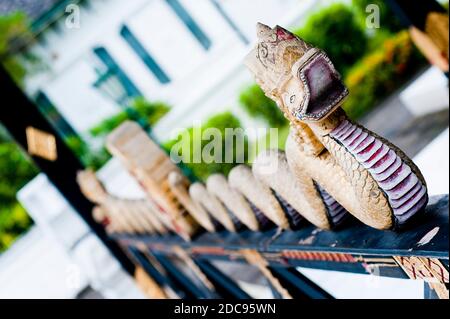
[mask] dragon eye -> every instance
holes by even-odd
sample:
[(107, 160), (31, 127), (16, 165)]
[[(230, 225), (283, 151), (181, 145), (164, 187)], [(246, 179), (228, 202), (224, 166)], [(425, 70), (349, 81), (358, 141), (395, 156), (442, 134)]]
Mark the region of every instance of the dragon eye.
[(289, 99), (289, 101), (292, 105), (295, 101), (296, 97), (295, 95), (291, 95)]
[(258, 48), (259, 53), (258, 51), (260, 57), (263, 58), (267, 58), (268, 54), (268, 50), (266, 46), (264, 44), (260, 44)]

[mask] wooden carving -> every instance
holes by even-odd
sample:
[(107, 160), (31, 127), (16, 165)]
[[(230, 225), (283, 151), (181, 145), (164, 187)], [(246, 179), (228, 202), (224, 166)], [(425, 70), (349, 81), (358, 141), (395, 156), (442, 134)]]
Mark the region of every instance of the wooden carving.
[[(303, 195), (318, 197), (322, 189), (334, 198), (349, 212), (367, 225), (380, 229), (388, 229), (404, 224), (424, 208), (428, 201), (426, 184), (421, 173), (413, 162), (399, 149), (374, 133), (350, 120), (340, 108), (349, 92), (325, 52), (312, 46), (281, 27), (271, 28), (259, 23), (257, 29), (258, 39), (257, 47), (246, 57), (246, 64), (267, 96), (273, 99), (291, 123), (291, 131), (286, 146), (286, 156), (291, 170), (301, 185), (306, 184)], [(315, 191), (309, 189), (312, 184), (317, 186)], [(323, 214), (323, 209), (318, 209), (317, 214)]]
[(202, 183), (197, 182), (192, 184), (189, 189), (189, 194), (192, 199), (196, 205), (202, 207), (218, 222), (226, 229), (231, 232), (236, 232), (238, 227), (238, 222), (233, 221), (233, 216), (229, 214), (227, 210), (217, 197), (210, 193)]
[(188, 240), (198, 231), (199, 225), (180, 202), (172, 190), (169, 181), (169, 173), (180, 171), (179, 168), (172, 162), (167, 154), (155, 143), (150, 138), (142, 128), (136, 123), (130, 121), (126, 121), (112, 132), (107, 139), (107, 148), (110, 153), (121, 160), (124, 165), (137, 180), (146, 192), (150, 201), (154, 202), (161, 215), (170, 220), (171, 229), (185, 239)]
[(210, 216), (206, 210), (201, 206), (192, 200), (189, 194), (189, 188), (190, 184), (186, 177), (179, 171), (174, 171), (169, 174), (169, 183), (171, 190), (175, 195), (178, 200), (203, 228), (210, 232), (215, 232), (215, 227)]
[(294, 227), (300, 224), (302, 216), (317, 227), (325, 229), (329, 229), (341, 223), (348, 214), (346, 210), (329, 195), (315, 184), (311, 178), (304, 176), (300, 179), (295, 177), (291, 172), (287, 161), (286, 154), (280, 150), (268, 150), (260, 153), (253, 163), (253, 172), (255, 176), (273, 190), (283, 207), (285, 212), (289, 216)]
[(250, 229), (250, 230), (257, 231), (261, 229), (261, 221), (266, 218), (262, 216), (258, 219), (248, 202), (242, 194), (230, 187), (225, 176), (218, 174), (212, 174), (207, 180), (207, 189), (209, 193), (217, 197), (230, 212), (239, 219), (239, 221)]
[(448, 14), (444, 12), (430, 11), (424, 15), (424, 24), (422, 27), (422, 22), (415, 21), (409, 29), (411, 37), (414, 42), (419, 49), (428, 60), (432, 64), (436, 66), (445, 72), (449, 72), (449, 18)]
[(425, 31), (429, 36), (442, 53), (446, 60), (449, 61), (449, 18), (448, 14), (439, 12), (430, 12), (427, 16), (425, 24)]
[(272, 192), (269, 187), (262, 183), (254, 177), (250, 168), (245, 165), (238, 165), (231, 170), (228, 178), (230, 186), (242, 194), (248, 201), (257, 217), (261, 213), (274, 224), (283, 229), (289, 229), (289, 222), (279, 202)]
[(78, 172), (77, 179), (78, 183), (82, 192), (89, 200), (97, 205), (93, 211), (93, 216), (96, 221), (104, 225), (108, 233), (136, 233), (163, 234), (167, 233), (167, 229), (162, 221), (155, 212), (154, 206), (147, 200), (138, 200), (122, 199), (108, 193), (106, 189), (98, 179), (92, 169)]

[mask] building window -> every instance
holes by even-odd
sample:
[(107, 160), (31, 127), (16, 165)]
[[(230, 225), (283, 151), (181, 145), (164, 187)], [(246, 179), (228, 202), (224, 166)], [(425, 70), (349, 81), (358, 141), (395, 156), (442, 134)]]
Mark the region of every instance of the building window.
[(233, 30), (242, 42), (246, 45), (250, 43), (247, 37), (246, 37), (242, 31), (228, 14), (219, 2), (219, 0), (210, 0), (215, 8), (227, 23)]
[(172, 9), (182, 21), (185, 25), (199, 42), (206, 51), (211, 47), (211, 41), (207, 35), (203, 31), (188, 12), (181, 4), (178, 0), (166, 0), (166, 2)]
[(165, 84), (170, 82), (170, 78), (168, 76), (155, 60), (134, 35), (127, 26), (123, 26), (120, 32), (120, 34), (151, 71), (159, 81), (160, 83)]
[[(124, 90), (124, 94), (129, 98), (137, 97), (142, 95), (141, 93), (130, 79), (126, 74), (119, 66), (113, 58), (104, 47), (96, 47), (93, 51), (96, 56), (102, 61), (106, 68), (106, 72), (100, 76), (99, 80), (93, 85), (101, 89), (106, 86), (105, 91), (108, 91), (108, 95), (119, 94), (121, 92), (109, 92), (111, 87), (112, 88), (116, 87), (116, 85), (106, 85), (110, 83), (114, 84), (116, 79), (122, 88), (117, 87), (114, 91), (119, 91), (122, 89)], [(123, 101), (115, 99), (118, 103)]]

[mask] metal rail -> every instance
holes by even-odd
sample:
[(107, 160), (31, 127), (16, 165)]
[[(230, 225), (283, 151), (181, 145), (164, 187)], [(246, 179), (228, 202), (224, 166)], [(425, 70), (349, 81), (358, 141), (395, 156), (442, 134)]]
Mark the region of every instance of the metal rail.
[[(407, 279), (429, 279), (434, 276), (445, 284), (448, 280), (449, 248), (449, 216), (448, 195), (432, 197), (425, 211), (409, 228), (395, 231), (382, 231), (373, 229), (354, 220), (340, 229), (333, 231), (320, 230), (310, 225), (305, 225), (302, 229), (295, 231), (287, 231), (280, 233), (275, 229), (264, 232), (255, 232), (245, 231), (235, 234), (224, 231), (215, 233), (204, 233), (188, 243), (174, 234), (162, 237), (150, 236), (114, 235), (112, 237), (125, 247), (144, 247), (159, 256), (175, 256), (174, 247), (182, 247), (191, 257), (218, 289), (218, 294), (225, 297), (247, 298), (246, 294), (228, 277), (211, 265), (211, 261), (222, 260), (247, 263), (242, 250), (247, 249), (258, 251), (267, 261), (270, 271), (294, 298), (332, 298), (332, 296), (296, 270), (296, 267), (302, 267)], [(436, 296), (426, 284), (425, 297), (432, 297)], [(427, 265), (430, 275), (421, 269), (422, 265)]]

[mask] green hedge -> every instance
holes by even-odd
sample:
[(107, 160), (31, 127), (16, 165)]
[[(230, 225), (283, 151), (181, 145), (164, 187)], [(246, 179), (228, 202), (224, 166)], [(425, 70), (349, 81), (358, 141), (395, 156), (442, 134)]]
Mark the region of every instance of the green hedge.
[[(166, 104), (162, 102), (150, 102), (141, 97), (135, 99), (126, 111), (122, 111), (104, 120), (96, 126), (90, 129), (91, 135), (95, 137), (104, 137), (125, 121), (130, 120), (137, 121), (151, 126), (155, 125), (158, 121), (170, 111), (170, 107)], [(79, 136), (71, 136), (66, 138), (66, 142), (71, 149), (75, 153), (85, 166), (92, 168), (95, 170), (103, 166), (111, 157), (104, 147), (97, 151), (93, 151)]]
[(21, 234), (28, 229), (32, 222), (21, 205), (17, 202), (16, 195), (18, 191), (36, 175), (38, 171), (18, 146), (5, 135), (0, 126), (0, 252), (6, 250), (15, 239)]
[(170, 111), (170, 107), (166, 104), (162, 102), (150, 102), (142, 98), (136, 98), (127, 111), (122, 111), (101, 122), (100, 124), (92, 128), (89, 132), (94, 136), (100, 136), (109, 134), (113, 130), (126, 120), (128, 119), (141, 121), (151, 126), (154, 125), (164, 116)]
[[(352, 0), (352, 6), (341, 3), (332, 4), (309, 16), (303, 27), (296, 29), (294, 33), (316, 46), (324, 50), (330, 57), (338, 71), (343, 75), (344, 80), (350, 91), (350, 96), (344, 106), (350, 117), (355, 119), (365, 114), (397, 89), (427, 62), (420, 54), (411, 41), (406, 31), (400, 31), (402, 26), (388, 5), (382, 0)], [(265, 119), (271, 127), (282, 127), (287, 123), (275, 103), (266, 97), (257, 85), (252, 85), (240, 94), (240, 102), (244, 109), (253, 117)], [(380, 28), (371, 30), (366, 28), (366, 7), (370, 4), (377, 4), (380, 9)]]
[(91, 136), (92, 135), (96, 137), (106, 135), (108, 134), (125, 121), (130, 117), (126, 112), (122, 111), (104, 120), (94, 127), (90, 129)]
[(349, 116), (354, 119), (360, 117), (369, 111), (386, 97), (397, 89), (426, 63), (425, 59), (421, 55), (415, 47), (411, 40), (407, 31), (403, 31), (387, 39), (384, 43), (377, 51), (368, 54), (358, 63), (354, 67), (350, 69), (345, 79), (345, 83), (349, 89), (350, 93), (348, 100), (344, 103), (344, 108)]
[(252, 163), (258, 154), (267, 149), (273, 148), (277, 148), (283, 150), (285, 149), (285, 144), (290, 131), (290, 126), (286, 125), (278, 128), (278, 132), (277, 136), (271, 136), (270, 131), (264, 136), (260, 137), (256, 140), (251, 143), (250, 148), (251, 149), (250, 154), (249, 162)]
[(368, 44), (368, 39), (357, 15), (349, 6), (341, 3), (336, 3), (317, 12), (309, 16), (304, 26), (294, 31), (295, 34), (310, 43), (324, 50), (330, 57), (339, 72), (346, 74), (347, 70), (360, 58), (365, 54)]
[(239, 100), (241, 105), (248, 114), (253, 117), (262, 119), (266, 121), (271, 127), (281, 127), (286, 125), (287, 121), (286, 119), (274, 101), (267, 97), (262, 90), (257, 84), (253, 84), (245, 89), (240, 93)]
[(0, 202), (0, 253), (4, 251), (9, 248), (12, 243), (32, 225), (32, 222), (30, 218), (27, 214), (25, 210), (19, 203), (15, 202), (13, 205), (2, 206)]
[[(175, 146), (176, 155), (181, 159), (183, 165), (190, 169), (195, 176), (202, 180), (206, 180), (208, 176), (214, 173), (220, 173), (227, 175), (232, 168), (237, 165), (236, 160), (240, 158), (244, 159), (244, 163), (248, 161), (248, 142), (246, 137), (242, 134), (238, 134), (238, 139), (242, 138), (244, 144), (243, 153), (236, 149), (236, 142), (232, 145), (228, 145), (224, 142), (232, 137), (224, 130), (227, 128), (237, 129), (242, 127), (239, 119), (230, 112), (225, 112), (213, 116), (206, 121), (201, 127), (197, 127), (197, 139), (194, 138), (194, 126), (183, 131), (176, 139), (168, 141), (162, 145), (169, 154)], [(218, 156), (222, 154), (221, 158), (223, 162), (226, 154), (233, 154), (233, 163), (219, 163), (215, 162), (209, 163), (203, 162), (203, 158), (200, 163), (193, 163), (194, 158), (201, 158), (201, 153), (206, 145), (212, 146), (212, 150), (209, 154), (213, 156)], [(201, 137), (207, 128), (217, 128), (220, 132), (220, 140), (214, 140), (220, 144), (212, 143), (213, 137), (202, 139)], [(184, 135), (189, 135), (189, 139), (183, 139)], [(220, 150), (220, 154), (215, 153), (216, 150)], [(189, 150), (187, 154), (182, 150)]]
[(102, 167), (111, 157), (111, 156), (104, 147), (99, 150), (95, 151), (90, 148), (88, 144), (82, 140), (79, 136), (69, 136), (65, 138), (65, 141), (68, 146), (74, 153), (82, 163), (86, 167), (96, 170)]
[[(37, 170), (16, 144), (9, 137), (0, 123), (0, 253), (4, 251), (24, 232), (29, 228), (32, 222), (23, 207), (17, 202), (16, 195), (19, 190), (37, 174)], [(28, 22), (26, 16), (22, 13), (14, 13), (6, 16), (0, 16), (0, 62), (17, 84), (22, 85), (26, 73), (26, 69), (18, 60), (15, 56), (9, 54), (11, 40), (17, 36), (25, 34), (28, 30)]]
[(37, 169), (31, 163), (29, 159), (25, 156), (20, 148), (12, 141), (2, 141), (0, 138), (0, 204), (13, 204), (16, 200), (15, 196), (18, 190), (22, 187), (37, 174)]
[(8, 55), (8, 51), (10, 50), (11, 41), (13, 38), (23, 34), (28, 31), (26, 14), (21, 13), (17, 12), (12, 14), (4, 16), (0, 16), (0, 61), (12, 77), (18, 84), (22, 84), (26, 73), (25, 69), (14, 56)]

